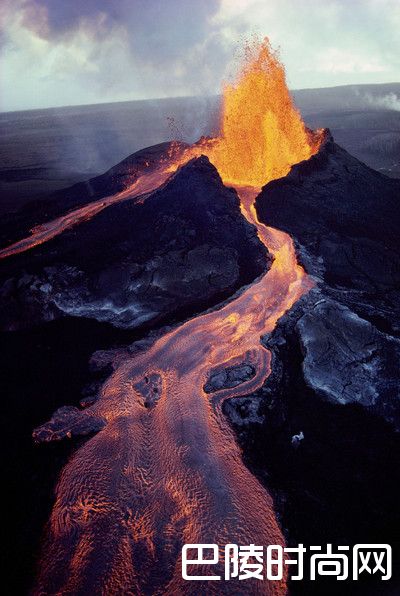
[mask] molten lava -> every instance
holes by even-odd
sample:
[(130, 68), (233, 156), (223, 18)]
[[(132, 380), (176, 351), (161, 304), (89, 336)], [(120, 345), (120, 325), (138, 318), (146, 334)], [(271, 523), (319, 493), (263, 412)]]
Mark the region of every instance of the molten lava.
[[(269, 228), (258, 221), (253, 204), (261, 186), (288, 173), (291, 166), (317, 152), (322, 135), (307, 131), (286, 87), (284, 70), (268, 41), (247, 50), (247, 60), (234, 85), (225, 86), (221, 137), (197, 143), (148, 176), (144, 175), (129, 189), (34, 229), (31, 237), (3, 250), (0, 256), (7, 257), (49, 239), (117, 201), (138, 198), (158, 188), (179, 165), (200, 154), (206, 154), (215, 165), (224, 181), (236, 186), (244, 216), (257, 228), (259, 237), (274, 259), (269, 271), (223, 307), (194, 318), (162, 335), (148, 350), (116, 364), (114, 372), (104, 384), (97, 401), (84, 411), (107, 421), (106, 427), (76, 450), (60, 476), (35, 594), (265, 594), (283, 596), (286, 592), (286, 578), (275, 582), (208, 582), (199, 585), (182, 579), (180, 563), (182, 544), (195, 543), (276, 545), (284, 543), (270, 496), (242, 462), (241, 452), (221, 407), (223, 400), (249, 394), (261, 387), (270, 372), (271, 354), (260, 343), (261, 336), (272, 331), (280, 317), (312, 286), (309, 278), (297, 262), (293, 242), (286, 233)], [(250, 361), (257, 373), (252, 379), (235, 388), (222, 389), (210, 396), (203, 390), (211, 369), (223, 368), (234, 361)], [(157, 402), (149, 409), (145, 404), (150, 379), (157, 379)], [(221, 563), (211, 572), (224, 573)], [(210, 573), (206, 567), (195, 572)]]
[[(283, 596), (287, 593), (285, 577), (279, 581), (188, 582), (181, 578), (181, 551), (183, 544), (233, 544), (284, 545), (284, 540), (277, 522), (271, 497), (243, 463), (240, 450), (228, 421), (222, 411), (222, 401), (252, 393), (261, 387), (271, 371), (271, 354), (260, 342), (260, 337), (273, 330), (278, 320), (311, 286), (310, 279), (297, 263), (293, 244), (288, 234), (265, 226), (256, 219), (253, 203), (258, 189), (238, 188), (244, 215), (257, 226), (260, 239), (269, 249), (274, 259), (270, 270), (222, 308), (193, 318), (162, 336), (147, 351), (123, 359), (103, 386), (96, 403), (84, 412), (107, 420), (107, 426), (77, 450), (62, 472), (58, 485), (37, 587), (33, 594), (148, 594), (171, 596), (178, 594), (253, 594)], [(255, 376), (241, 385), (207, 394), (204, 390), (210, 371), (245, 361), (256, 369)], [(157, 378), (158, 401), (152, 408), (145, 407), (146, 387)], [(224, 575), (222, 560), (211, 569), (199, 565), (190, 573)]]
[(322, 137), (322, 131), (314, 132), (307, 130), (298, 111), (295, 107), (287, 86), (284, 67), (280, 62), (277, 53), (272, 49), (267, 37), (261, 43), (256, 41), (246, 47), (245, 61), (236, 81), (230, 85), (225, 85), (223, 96), (223, 107), (221, 121), (221, 137), (202, 140), (189, 150), (192, 156), (204, 153), (216, 167), (225, 183), (242, 186), (260, 187), (272, 180), (285, 176), (293, 165), (309, 158), (318, 151)]

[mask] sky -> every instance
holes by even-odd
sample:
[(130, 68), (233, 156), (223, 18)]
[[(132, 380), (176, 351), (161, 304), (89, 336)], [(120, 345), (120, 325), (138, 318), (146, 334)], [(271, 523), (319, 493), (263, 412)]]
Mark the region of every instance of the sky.
[(231, 79), (237, 67), (245, 40), (254, 35), (268, 36), (285, 64), (289, 86), (294, 89), (365, 83), (400, 82), (400, 0), (1, 0), (0, 9), (0, 111), (187, 95), (212, 95), (220, 91), (222, 81)]

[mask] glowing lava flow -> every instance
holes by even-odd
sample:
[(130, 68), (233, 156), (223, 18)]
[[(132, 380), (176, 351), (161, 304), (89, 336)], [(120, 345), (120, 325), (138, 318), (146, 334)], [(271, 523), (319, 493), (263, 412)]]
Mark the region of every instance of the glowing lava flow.
[(169, 163), (166, 163), (154, 171), (143, 172), (133, 184), (123, 191), (92, 202), (84, 206), (71, 211), (55, 219), (43, 224), (34, 227), (31, 231), (31, 235), (0, 250), (0, 259), (8, 257), (24, 252), (44, 243), (59, 235), (64, 231), (92, 218), (110, 205), (129, 199), (142, 199), (161, 186), (171, 175)]
[[(270, 353), (260, 344), (260, 336), (273, 330), (277, 321), (310, 286), (310, 280), (297, 262), (293, 243), (288, 235), (258, 223), (253, 203), (261, 183), (285, 174), (293, 163), (309, 157), (317, 148), (307, 142), (307, 133), (287, 94), (279, 64), (264, 44), (259, 63), (245, 69), (236, 88), (227, 88), (224, 112), (224, 137), (197, 145), (186, 154), (185, 160), (199, 153), (206, 153), (218, 168), (225, 181), (235, 181), (244, 216), (257, 227), (259, 237), (274, 258), (268, 273), (243, 290), (235, 299), (218, 310), (196, 317), (164, 335), (149, 349), (122, 362), (103, 386), (98, 401), (85, 412), (107, 419), (107, 426), (77, 450), (62, 472), (58, 485), (36, 590), (36, 594), (286, 594), (286, 582), (264, 580), (194, 582), (184, 581), (181, 574), (181, 548), (184, 543), (258, 545), (283, 544), (284, 540), (278, 525), (270, 496), (244, 465), (233, 433), (221, 410), (223, 400), (252, 392), (261, 386), (270, 372)], [(223, 389), (210, 395), (203, 390), (211, 370), (244, 361), (253, 363), (257, 373), (251, 380), (233, 389)], [(257, 116), (236, 109), (240, 102), (264, 100), (249, 96), (253, 83), (261, 96), (275, 90), (268, 109), (263, 102)], [(198, 575), (211, 574), (224, 576), (223, 564), (195, 568), (192, 572)], [(240, 126), (238, 138), (229, 130), (232, 123)], [(152, 406), (147, 408), (149, 394), (153, 395)], [(254, 125), (261, 114), (261, 129)], [(246, 159), (246, 153), (250, 145), (255, 146)], [(274, 78), (265, 88), (267, 76)]]
[[(37, 593), (172, 594), (224, 593), (285, 594), (285, 582), (236, 581), (200, 583), (181, 580), (180, 551), (184, 543), (284, 544), (276, 519), (271, 499), (265, 490), (243, 464), (240, 451), (227, 421), (221, 412), (221, 400), (253, 391), (262, 385), (270, 370), (270, 353), (260, 345), (260, 336), (273, 329), (277, 321), (310, 286), (309, 280), (297, 262), (292, 241), (285, 233), (265, 227), (254, 219), (253, 203), (257, 189), (239, 189), (244, 214), (257, 225), (260, 238), (273, 254), (274, 260), (268, 274), (244, 290), (240, 296), (219, 310), (194, 318), (161, 338), (147, 351), (121, 364), (103, 387), (100, 398), (88, 411), (107, 420), (106, 428), (80, 448), (63, 470), (57, 489), (57, 499), (51, 516), (48, 543), (43, 559)], [(233, 389), (225, 389), (210, 396), (202, 390), (210, 370), (238, 360), (252, 361), (257, 371), (256, 376), (247, 383)], [(159, 399), (153, 408), (145, 408), (146, 386), (157, 380)], [(221, 567), (215, 566), (211, 573), (224, 575)]]

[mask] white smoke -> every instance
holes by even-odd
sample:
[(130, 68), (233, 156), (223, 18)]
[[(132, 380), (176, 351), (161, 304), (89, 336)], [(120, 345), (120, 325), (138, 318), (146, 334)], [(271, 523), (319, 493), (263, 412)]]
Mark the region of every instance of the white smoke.
[(381, 108), (389, 110), (400, 111), (400, 97), (398, 97), (396, 93), (391, 92), (382, 96), (376, 96), (369, 93), (364, 94), (364, 98), (365, 102), (369, 105), (377, 108)]

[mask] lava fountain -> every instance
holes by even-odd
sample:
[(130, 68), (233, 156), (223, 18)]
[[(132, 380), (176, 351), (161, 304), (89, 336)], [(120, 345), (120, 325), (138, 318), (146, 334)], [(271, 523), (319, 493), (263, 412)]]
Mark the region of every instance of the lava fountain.
[[(250, 393), (262, 386), (270, 372), (271, 354), (260, 344), (260, 336), (273, 330), (278, 320), (311, 285), (310, 279), (298, 263), (291, 238), (283, 232), (269, 228), (259, 222), (254, 209), (254, 201), (261, 185), (286, 174), (294, 163), (308, 158), (318, 150), (321, 134), (308, 132), (291, 100), (285, 81), (284, 69), (267, 41), (256, 47), (248, 48), (246, 62), (235, 83), (225, 87), (220, 138), (202, 140), (167, 165), (170, 172), (193, 157), (205, 153), (217, 168), (225, 182), (235, 186), (239, 195), (244, 216), (257, 227), (259, 237), (274, 258), (269, 271), (221, 308), (193, 318), (159, 338), (151, 348), (120, 363), (103, 386), (98, 400), (84, 412), (107, 421), (105, 428), (78, 449), (61, 473), (40, 566), (35, 594), (286, 594), (286, 580), (270, 581), (265, 580), (193, 582), (183, 580), (181, 573), (181, 550), (184, 543), (262, 545), (284, 543), (270, 496), (244, 465), (233, 433), (221, 410), (223, 400)], [(240, 386), (208, 394), (203, 390), (211, 372), (239, 362), (251, 362), (256, 371), (255, 377)], [(211, 568), (198, 566), (192, 573), (225, 576), (221, 563)], [(165, 180), (165, 165), (153, 180), (156, 188)], [(146, 407), (146, 395), (157, 393), (151, 407)], [(37, 433), (46, 430), (46, 424)]]
[(255, 41), (246, 46), (244, 63), (234, 83), (224, 87), (221, 123), (221, 135), (213, 139), (202, 139), (187, 152), (191, 155), (205, 154), (216, 167), (225, 183), (234, 186), (243, 186), (260, 187), (272, 180), (285, 176), (293, 165), (309, 158), (318, 151), (323, 135), (321, 130), (314, 132), (306, 128), (298, 111), (294, 105), (286, 83), (285, 72), (276, 52), (272, 48), (267, 38), (261, 43)]

